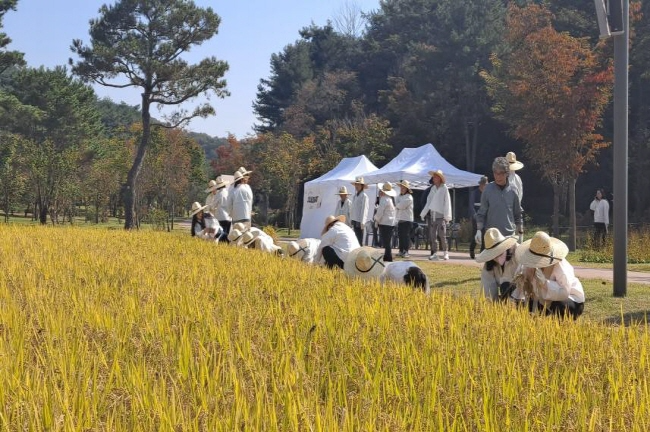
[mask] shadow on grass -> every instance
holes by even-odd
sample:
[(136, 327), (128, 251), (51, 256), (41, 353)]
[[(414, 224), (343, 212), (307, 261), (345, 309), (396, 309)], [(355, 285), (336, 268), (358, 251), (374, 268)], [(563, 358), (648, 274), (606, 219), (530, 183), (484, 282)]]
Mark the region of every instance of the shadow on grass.
[[(433, 287), (438, 288), (443, 288), (447, 287), (451, 285), (455, 286), (460, 285), (464, 285), (470, 282), (478, 282), (480, 285), (480, 279), (476, 278), (468, 278), (470, 279), (439, 282), (434, 284), (430, 284), (433, 289)], [(430, 275), (429, 278), (431, 279)]]
[(650, 318), (650, 309), (645, 311), (639, 311), (631, 312), (620, 315), (612, 316), (607, 318), (602, 322), (608, 325), (622, 325), (626, 326), (635, 325), (647, 325)]

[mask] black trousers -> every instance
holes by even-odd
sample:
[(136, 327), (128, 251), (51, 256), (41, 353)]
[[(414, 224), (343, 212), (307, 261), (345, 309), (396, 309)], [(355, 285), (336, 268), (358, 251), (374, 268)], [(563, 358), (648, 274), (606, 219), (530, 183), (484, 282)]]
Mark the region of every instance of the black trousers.
[(364, 231), (360, 222), (352, 220), (351, 222), (353, 230), (358, 241), (361, 246), (363, 246), (363, 233)]
[(327, 268), (333, 268), (337, 266), (343, 269), (344, 263), (338, 256), (335, 251), (331, 246), (325, 246), (322, 250), (322, 255), (325, 261)]
[(607, 229), (605, 223), (594, 223), (594, 244), (596, 248), (599, 248), (603, 246), (605, 242), (607, 234)]
[[(553, 301), (550, 305), (546, 306), (538, 303), (538, 311), (547, 315), (551, 315), (561, 317), (569, 317), (569, 316), (575, 320), (584, 312), (584, 303), (577, 303), (570, 299), (563, 301)], [(534, 308), (534, 303), (531, 299), (529, 302), (529, 309), (532, 313)]]
[(225, 221), (227, 220), (221, 221), (220, 219), (219, 223), (226, 235), (230, 232), (231, 225), (231, 221)]
[(410, 247), (410, 233), (412, 228), (413, 222), (407, 221), (399, 221), (397, 226), (398, 230), (399, 248), (399, 253), (407, 253)]
[(393, 226), (379, 225), (380, 238), (384, 249), (384, 262), (393, 262), (392, 251), (392, 242)]

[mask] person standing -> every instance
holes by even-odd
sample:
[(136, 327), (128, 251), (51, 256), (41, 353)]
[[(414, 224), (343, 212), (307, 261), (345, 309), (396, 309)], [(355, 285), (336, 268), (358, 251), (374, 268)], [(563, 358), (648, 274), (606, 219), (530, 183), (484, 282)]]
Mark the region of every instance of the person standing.
[(218, 176), (215, 181), (215, 186), (214, 198), (212, 202), (213, 213), (219, 222), (220, 225), (226, 234), (229, 234), (231, 223), (231, 218), (227, 208), (229, 192), (227, 187), (228, 183), (220, 176)]
[(335, 212), (334, 213), (335, 216), (341, 216), (339, 215), (345, 216), (345, 223), (349, 226), (351, 226), (351, 220), (350, 215), (351, 207), (352, 203), (350, 199), (348, 198), (349, 194), (346, 187), (342, 186), (337, 194), (340, 196), (340, 201), (337, 203)]
[(407, 180), (402, 180), (396, 184), (400, 186), (400, 194), (396, 199), (395, 208), (396, 206), (396, 215), (399, 245), (399, 250), (398, 257), (407, 258), (409, 257), (410, 240), (410, 233), (412, 229), (414, 219), (412, 190), (410, 184)]
[(446, 223), (450, 221), (452, 217), (451, 200), (444, 175), (440, 169), (433, 171), (428, 171), (433, 183), (428, 196), (426, 204), (421, 212), (420, 217), (424, 220), (427, 215), (429, 216), (428, 222), (429, 234), (431, 246), (431, 254), (428, 260), (439, 260), (437, 253), (437, 238), (440, 237), (444, 261), (449, 259), (446, 237)]
[(503, 236), (523, 235), (523, 213), (517, 193), (508, 181), (510, 165), (505, 157), (497, 157), (493, 162), (492, 166), (494, 181), (486, 185), (481, 196), (481, 205), (477, 213), (477, 230), (475, 234), (475, 240), (478, 244), (482, 239), (482, 233), (489, 228), (497, 228)]
[(604, 245), (608, 231), (609, 219), (609, 204), (605, 197), (603, 189), (597, 189), (595, 198), (590, 205), (590, 209), (593, 211), (594, 221), (594, 244), (597, 249), (599, 249)]
[[(510, 170), (508, 177), (508, 181), (515, 190), (518, 196), (520, 204), (520, 206), (523, 201), (523, 185), (522, 181), (520, 177), (516, 172), (524, 167), (523, 163), (517, 160), (515, 152), (508, 152), (506, 155), (506, 160), (508, 161)], [(523, 234), (519, 234), (518, 239), (519, 243), (523, 243)], [(522, 211), (523, 213), (523, 206)]]
[[(482, 176), (478, 183), (478, 187), (471, 192), (470, 197), (470, 218), (472, 225), (473, 232), (477, 232), (477, 225), (476, 218), (477, 212), (480, 207), (481, 196), (483, 191), (485, 187), (488, 182), (487, 176)], [(469, 250), (470, 256), (473, 260), (475, 257), (475, 250), (478, 242), (480, 251), (483, 251), (483, 241), (479, 242), (473, 237), (470, 242)], [(480, 234), (483, 236), (483, 233)]]
[(252, 171), (247, 171), (244, 167), (240, 167), (234, 174), (234, 182), (233, 189), (227, 199), (227, 204), (228, 211), (233, 223), (243, 223), (247, 229), (251, 227), (253, 196), (252, 190), (248, 184), (249, 176)]
[(374, 216), (374, 220), (378, 227), (382, 245), (384, 248), (384, 262), (392, 262), (392, 240), (395, 221), (395, 216), (396, 212), (393, 200), (396, 195), (396, 192), (390, 183), (386, 181), (386, 183), (378, 185), (380, 196), (380, 202), (375, 215)]
[(352, 182), (355, 188), (355, 193), (352, 200), (350, 215), (351, 226), (357, 238), (358, 244), (363, 244), (363, 236), (365, 225), (367, 221), (367, 216), (369, 203), (369, 199), (366, 193), (364, 192), (367, 187), (364, 181), (363, 177), (356, 177), (354, 182)]

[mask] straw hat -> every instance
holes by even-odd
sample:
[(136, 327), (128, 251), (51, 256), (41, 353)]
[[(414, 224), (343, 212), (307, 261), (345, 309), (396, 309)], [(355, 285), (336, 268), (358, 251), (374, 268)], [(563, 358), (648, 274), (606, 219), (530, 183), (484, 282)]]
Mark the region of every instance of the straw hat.
[(356, 180), (351, 183), (352, 184), (354, 185), (358, 184), (362, 185), (365, 190), (366, 188), (367, 190), (368, 186), (365, 182), (363, 177), (359, 176), (354, 179)]
[(233, 181), (236, 182), (240, 180), (245, 177), (249, 176), (252, 172), (253, 171), (247, 171), (244, 167), (240, 167), (234, 174), (234, 178)]
[(538, 230), (532, 238), (518, 246), (515, 255), (518, 263), (527, 267), (542, 268), (550, 266), (564, 259), (568, 253), (568, 248), (566, 244), (560, 240), (549, 236), (547, 233)]
[(485, 249), (475, 258), (476, 262), (484, 263), (494, 259), (509, 249), (517, 243), (517, 238), (510, 236), (505, 238), (497, 228), (490, 228), (486, 230), (484, 237), (484, 243)]
[(349, 253), (344, 265), (344, 270), (348, 275), (368, 279), (379, 277), (385, 268), (385, 264), (383, 261), (383, 250), (365, 246), (353, 250)]
[(258, 231), (248, 231), (243, 234), (242, 241), (243, 246), (248, 246), (254, 242), (259, 236), (260, 235)]
[(396, 183), (396, 184), (405, 188), (410, 192), (408, 193), (412, 193), (412, 190), (410, 184), (408, 180), (400, 180), (400, 181)]
[(213, 191), (216, 190), (217, 186), (216, 187), (217, 183), (215, 180), (210, 180), (208, 183), (208, 187), (203, 191), (206, 193), (208, 193)]
[(346, 186), (342, 186), (336, 194), (337, 195), (349, 195), (348, 191), (347, 190)]
[(378, 184), (379, 190), (385, 194), (391, 197), (396, 197), (397, 193), (390, 183), (388, 182), (382, 184)]
[(240, 231), (242, 233), (246, 232), (248, 230), (247, 226), (244, 223), (240, 222), (236, 222), (232, 227), (232, 229)]
[(219, 189), (227, 185), (228, 185), (228, 181), (221, 176), (218, 176), (216, 179), (215, 184), (216, 182), (215, 187), (217, 189)]
[(338, 222), (337, 221), (345, 223), (346, 219), (345, 215), (333, 216), (331, 215), (326, 218), (322, 234), (324, 234), (334, 222)]
[(237, 229), (232, 229), (229, 233), (227, 237), (230, 243), (234, 243), (238, 242), (243, 236), (245, 234), (241, 231)]
[(199, 202), (195, 202), (192, 204), (190, 216), (193, 216), (201, 211), (205, 210), (208, 206), (206, 205), (202, 206)]
[(441, 179), (442, 183), (446, 183), (446, 180), (442, 170), (438, 169), (439, 170), (429, 171), (428, 174), (432, 177), (437, 176)]
[(308, 247), (307, 243), (304, 239), (300, 239), (297, 241), (291, 241), (287, 246), (287, 253), (289, 257), (299, 260), (302, 260), (307, 252), (307, 247)]
[(509, 164), (509, 168), (511, 171), (515, 171), (523, 168), (524, 164), (516, 159), (516, 154), (513, 152), (508, 152), (505, 157)]

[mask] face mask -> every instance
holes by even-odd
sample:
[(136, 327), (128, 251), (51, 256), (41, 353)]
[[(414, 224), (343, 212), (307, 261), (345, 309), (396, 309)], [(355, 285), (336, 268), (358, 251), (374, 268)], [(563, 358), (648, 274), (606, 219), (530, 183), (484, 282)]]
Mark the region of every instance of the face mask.
[(503, 266), (506, 261), (507, 253), (508, 252), (504, 252), (496, 258), (496, 260), (499, 264), (499, 265)]

